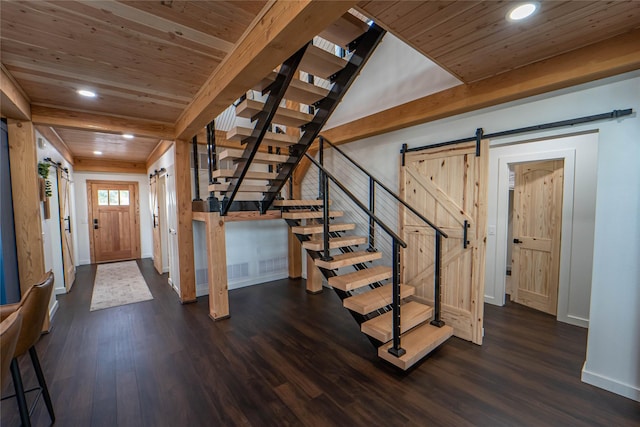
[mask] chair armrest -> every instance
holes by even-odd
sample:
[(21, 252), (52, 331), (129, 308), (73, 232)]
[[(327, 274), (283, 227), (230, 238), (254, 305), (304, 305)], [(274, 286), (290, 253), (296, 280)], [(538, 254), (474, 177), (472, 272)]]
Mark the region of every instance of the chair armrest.
[(16, 303), (12, 304), (0, 305), (0, 321), (3, 321), (19, 308), (20, 304), (21, 303)]

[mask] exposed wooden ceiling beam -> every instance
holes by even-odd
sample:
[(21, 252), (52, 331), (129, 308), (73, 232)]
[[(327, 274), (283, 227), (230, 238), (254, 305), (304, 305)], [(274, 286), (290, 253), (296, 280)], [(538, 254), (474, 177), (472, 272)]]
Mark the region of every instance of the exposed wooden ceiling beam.
[(253, 26), (243, 35), (230, 53), (211, 75), (176, 122), (176, 139), (189, 139), (198, 132), (213, 118), (222, 112), (245, 92), (249, 88), (265, 76), (294, 53), (308, 41), (337, 19), (357, 2), (352, 0), (340, 1), (280, 1), (269, 3), (254, 22)]
[(322, 135), (335, 144), (341, 144), (436, 120), (576, 85), (640, 69), (640, 29), (626, 34), (489, 78), (467, 85), (462, 85), (394, 107), (322, 132)]
[(131, 173), (146, 174), (147, 171), (145, 162), (135, 162), (125, 161), (118, 159), (89, 158), (75, 157), (73, 171), (76, 172), (97, 172), (120, 173)]
[(66, 161), (73, 165), (74, 161), (72, 152), (67, 145), (58, 134), (54, 129), (48, 126), (36, 125), (35, 128), (43, 137), (47, 139)]
[(151, 152), (146, 160), (145, 164), (147, 170), (168, 151), (175, 142), (171, 140), (161, 140)]
[(1, 113), (3, 117), (20, 120), (31, 120), (31, 114), (30, 101), (23, 89), (19, 85), (4, 66), (0, 66), (1, 78), (0, 82), (1, 100), (0, 98)]
[(75, 129), (90, 130), (98, 132), (113, 133), (117, 134), (124, 133), (131, 133), (137, 136), (143, 136), (161, 139), (174, 139), (174, 128), (172, 124), (139, 119), (115, 116), (86, 112), (53, 108), (42, 106), (32, 105), (31, 109), (32, 121), (36, 124), (58, 127), (63, 127)]

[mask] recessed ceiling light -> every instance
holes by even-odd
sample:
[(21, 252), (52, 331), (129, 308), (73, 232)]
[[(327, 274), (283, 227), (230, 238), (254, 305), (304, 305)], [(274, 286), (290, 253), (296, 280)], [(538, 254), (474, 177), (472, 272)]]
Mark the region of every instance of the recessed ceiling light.
[(517, 6), (509, 11), (507, 15), (507, 19), (514, 21), (519, 21), (529, 17), (536, 11), (538, 7), (538, 3), (526, 3)]
[(123, 138), (128, 139), (133, 139), (134, 137), (134, 135), (130, 134), (123, 134), (123, 136), (122, 134)]
[(81, 90), (77, 90), (77, 93), (82, 96), (92, 98), (96, 97), (96, 93), (92, 91), (88, 90), (80, 89)]
[(100, 151), (94, 151), (93, 153), (96, 155), (101, 155), (104, 154)]

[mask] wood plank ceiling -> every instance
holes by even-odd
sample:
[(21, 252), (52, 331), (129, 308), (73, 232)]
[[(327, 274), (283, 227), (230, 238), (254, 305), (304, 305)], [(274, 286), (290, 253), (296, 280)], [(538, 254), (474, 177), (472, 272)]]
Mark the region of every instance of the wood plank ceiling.
[[(266, 1), (213, 1), (209, 2), (166, 0), (162, 1), (53, 1), (1, 2), (1, 61), (34, 105), (157, 121), (173, 124), (209, 76), (225, 57), (262, 9)], [(124, 139), (86, 131), (72, 131), (56, 128), (57, 132), (67, 144), (75, 156), (93, 156), (94, 149), (102, 151), (110, 158), (122, 157)], [(144, 138), (137, 138), (134, 142), (127, 141), (137, 161), (145, 150), (148, 156), (155, 144)], [(75, 91), (79, 89), (90, 89), (99, 95), (95, 98), (82, 98)]]
[(509, 21), (505, 17), (512, 7), (523, 2), (497, 1), (397, 1), (376, 0), (360, 2), (357, 7), (362, 13), (373, 18), (376, 22), (467, 84), (483, 79), (604, 40), (640, 27), (640, 1), (539, 1), (539, 8), (531, 18), (518, 22)]
[[(205, 82), (259, 15), (267, 1), (194, 1), (172, 0), (126, 1), (0, 1), (0, 48), (2, 65), (25, 92), (33, 106), (49, 107), (142, 120), (174, 126), (178, 118)], [(375, 0), (359, 2), (357, 9), (437, 63), (466, 83), (474, 82), (607, 39), (640, 27), (640, 1), (541, 1), (539, 10), (531, 19), (517, 23), (506, 21), (505, 16), (516, 1), (397, 1)], [(71, 131), (59, 127), (55, 130), (69, 146), (74, 156), (92, 156), (94, 150), (104, 151), (104, 158), (141, 160), (159, 140), (138, 138), (128, 141), (105, 134), (95, 136), (91, 130)], [(99, 94), (94, 100), (77, 96), (76, 89), (91, 89)]]

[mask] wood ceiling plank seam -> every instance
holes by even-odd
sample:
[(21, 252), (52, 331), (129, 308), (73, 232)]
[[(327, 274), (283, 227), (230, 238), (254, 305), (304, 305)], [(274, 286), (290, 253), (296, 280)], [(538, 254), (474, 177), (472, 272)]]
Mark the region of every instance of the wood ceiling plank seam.
[[(420, 13), (415, 13), (408, 17), (404, 20), (393, 24), (393, 31), (410, 35), (416, 35), (427, 31), (432, 27), (438, 25), (444, 20), (462, 13), (474, 6), (474, 2), (439, 2), (428, 2), (422, 4)], [(448, 3), (443, 8), (442, 3)]]
[[(193, 76), (204, 80), (209, 71), (215, 67), (211, 59), (203, 55), (195, 54), (198, 58), (191, 57), (186, 61), (179, 59), (184, 53), (182, 48), (154, 43), (139, 38), (135, 41), (148, 48), (142, 49), (137, 45), (131, 43), (131, 37), (119, 37), (115, 39), (104, 37), (100, 29), (104, 30), (107, 35), (113, 32), (101, 22), (95, 21), (90, 25), (78, 25), (74, 18), (59, 11), (52, 17), (37, 4), (29, 3), (32, 12), (29, 17), (21, 16), (19, 21), (8, 27), (4, 26), (2, 34), (3, 39), (28, 43), (32, 46), (44, 47), (55, 53), (92, 58), (99, 57), (98, 61), (110, 63), (117, 59), (113, 64), (125, 69), (130, 64), (136, 65), (134, 71), (142, 70), (148, 72), (157, 71), (155, 61), (162, 63), (164, 72), (184, 75), (185, 69)], [(8, 19), (3, 5), (2, 20)], [(55, 22), (52, 28), (51, 19)]]
[[(472, 19), (478, 15), (483, 16), (488, 6), (482, 3), (476, 2), (465, 2), (462, 7), (458, 7), (458, 3), (451, 4), (449, 6), (439, 10), (428, 18), (428, 23), (424, 19), (417, 22), (403, 31), (409, 39), (413, 40), (422, 37), (431, 38), (430, 34), (439, 28), (446, 28), (439, 31), (446, 34), (447, 31), (446, 26), (453, 27), (457, 24), (459, 19)], [(417, 43), (412, 42), (414, 46)]]
[[(181, 109), (185, 108), (188, 102), (177, 102), (149, 96), (149, 94), (141, 93), (137, 94), (109, 89), (103, 86), (99, 91), (99, 96), (108, 95), (114, 96), (119, 98), (137, 101), (148, 100), (152, 99), (154, 104)], [(41, 84), (48, 84), (53, 85), (59, 88), (64, 87), (68, 87), (75, 94), (75, 90), (82, 85), (63, 80), (19, 72), (14, 72), (15, 76), (22, 79), (22, 81), (30, 81)]]
[[(254, 17), (249, 14), (244, 14), (238, 11), (233, 16), (225, 15), (225, 8), (222, 8), (216, 12), (213, 9), (221, 6), (216, 1), (208, 2), (173, 2), (170, 7), (161, 5), (157, 2), (133, 1), (123, 1), (122, 3), (126, 4), (132, 7), (140, 9), (157, 16), (191, 27), (204, 33), (212, 35), (221, 38), (228, 37), (227, 42), (235, 43), (241, 35), (244, 30)], [(200, 3), (206, 3), (208, 8), (203, 13), (202, 9), (198, 7)], [(219, 26), (214, 24), (219, 22), (224, 22)]]
[[(3, 54), (5, 51), (14, 52), (21, 45), (27, 45), (21, 51), (29, 57), (40, 51), (40, 55), (55, 63), (65, 62), (72, 58), (79, 58), (89, 65), (100, 62), (111, 67), (112, 72), (149, 73), (160, 77), (164, 75), (181, 76), (195, 80), (204, 80), (208, 70), (215, 68), (214, 62), (209, 58), (202, 57), (198, 59), (192, 58), (187, 62), (183, 62), (172, 56), (170, 52), (166, 52), (162, 55), (157, 54), (147, 55), (144, 51), (134, 52), (118, 44), (103, 43), (98, 46), (90, 42), (82, 43), (77, 43), (73, 46), (68, 46), (63, 50), (59, 49), (55, 43), (62, 40), (66, 46), (67, 41), (51, 34), (33, 30), (27, 33), (16, 35), (22, 39), (13, 38), (3, 30)], [(105, 61), (106, 58), (114, 59), (114, 55), (119, 55), (118, 61)]]
[(53, 108), (37, 104), (32, 104), (32, 121), (36, 124), (40, 124), (59, 128), (88, 129), (101, 132), (110, 133), (117, 133), (128, 132), (138, 136), (146, 136), (161, 139), (174, 139), (175, 133), (173, 123), (162, 122), (155, 120), (136, 119), (131, 117), (120, 116), (112, 114), (101, 114), (84, 110)]
[[(81, 58), (73, 58), (65, 60), (64, 63), (51, 63), (33, 57), (29, 57), (15, 52), (15, 49), (9, 49), (3, 48), (2, 55), (3, 64), (7, 66), (7, 69), (11, 70), (15, 67), (28, 69), (50, 71), (55, 68), (56, 72), (60, 75), (77, 75), (78, 70), (84, 69), (91, 61)], [(168, 85), (178, 93), (196, 94), (198, 87), (190, 83), (186, 87), (186, 83), (178, 79), (159, 76), (154, 76), (154, 82), (156, 86), (162, 85), (164, 88)], [(117, 74), (113, 68), (105, 64), (93, 63), (94, 78), (107, 82), (114, 78)], [(150, 85), (150, 81), (140, 73), (138, 74), (130, 74), (128, 78), (128, 82), (139, 82), (142, 87)], [(46, 49), (41, 48), (33, 51), (46, 53)]]
[(51, 73), (49, 68), (38, 66), (32, 66), (28, 69), (23, 66), (15, 66), (16, 62), (12, 62), (11, 67), (12, 73), (23, 75), (24, 78), (29, 79), (29, 76), (41, 77), (54, 76), (48, 78), (53, 78), (57, 77), (62, 82), (67, 82), (84, 83), (85, 86), (88, 82), (94, 84), (96, 88), (112, 88), (151, 95), (155, 98), (162, 99), (173, 102), (186, 104), (190, 101), (190, 97), (176, 95), (146, 88), (141, 88), (137, 86), (95, 78), (93, 78), (75, 73), (68, 73), (57, 70), (55, 74)]
[[(471, 81), (475, 81), (480, 79), (499, 74), (495, 72), (495, 67), (503, 63), (499, 72), (503, 72), (548, 59), (563, 53), (582, 48), (619, 35), (639, 27), (639, 25), (633, 25), (623, 28), (617, 25), (609, 25), (605, 24), (603, 29), (580, 32), (575, 31), (567, 33), (575, 36), (550, 45), (540, 44), (534, 45), (525, 52), (521, 47), (517, 45), (510, 48), (514, 53), (510, 56), (505, 55), (501, 52), (497, 51), (486, 53), (479, 58), (475, 55), (464, 62), (459, 60), (459, 67), (473, 67), (475, 72)], [(614, 24), (620, 23), (616, 17), (610, 17)], [(628, 16), (627, 12), (621, 12), (620, 15)], [(487, 68), (486, 63), (494, 65)], [(511, 61), (510, 65), (507, 60)]]
[[(354, 8), (364, 15), (372, 18), (384, 12), (388, 9), (394, 6), (395, 2), (393, 1), (370, 1), (366, 2), (359, 2)], [(372, 14), (365, 13), (363, 6), (366, 6), (366, 9), (370, 11)]]
[(392, 28), (396, 22), (403, 22), (407, 16), (411, 16), (414, 11), (421, 8), (423, 3), (422, 2), (408, 1), (399, 1), (391, 7), (380, 13), (376, 15), (376, 19), (386, 23)]
[[(147, 12), (143, 10), (131, 7), (122, 3), (114, 2), (88, 2), (77, 5), (87, 7), (99, 11), (107, 12), (112, 15), (123, 19), (160, 32), (164, 34), (172, 34), (181, 39), (189, 40), (203, 46), (213, 48), (222, 52), (227, 53), (233, 48), (234, 43), (216, 37), (190, 27)], [(59, 6), (68, 10), (73, 10), (68, 4), (64, 3)], [(77, 12), (81, 16), (85, 15), (98, 20), (101, 18), (85, 14), (82, 12)]]
[[(448, 47), (436, 48), (433, 54), (440, 58), (451, 54), (455, 59), (471, 53), (480, 52), (485, 53), (488, 47), (492, 46), (496, 43), (514, 45), (519, 41), (528, 40), (527, 46), (536, 43), (531, 41), (531, 32), (533, 31), (539, 36), (544, 33), (549, 29), (558, 31), (561, 28), (573, 22), (580, 17), (589, 15), (600, 8), (597, 3), (592, 3), (578, 9), (579, 15), (575, 15), (576, 10), (574, 4), (556, 3), (550, 3), (549, 6), (557, 4), (557, 7), (553, 7), (553, 17), (539, 16), (536, 18), (545, 18), (544, 22), (540, 19), (533, 18), (529, 21), (520, 23), (518, 26), (511, 25), (505, 21), (506, 25), (502, 25), (498, 30), (490, 33), (485, 36), (478, 35), (471, 41), (462, 45), (453, 43), (454, 48)], [(551, 10), (545, 11), (550, 14)], [(556, 37), (550, 37), (552, 40)]]
[(494, 23), (497, 19), (504, 19), (504, 4), (492, 2), (482, 2), (466, 10), (462, 13), (456, 14), (444, 20), (437, 25), (431, 26), (427, 29), (421, 30), (411, 37), (413, 43), (430, 52), (430, 48), (425, 47), (422, 43), (428, 43), (428, 46), (441, 46), (444, 44), (453, 44), (458, 38), (467, 36), (475, 33), (479, 25), (479, 21), (483, 22), (487, 20)]

